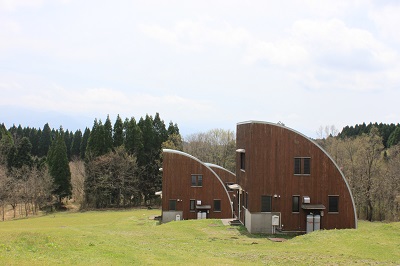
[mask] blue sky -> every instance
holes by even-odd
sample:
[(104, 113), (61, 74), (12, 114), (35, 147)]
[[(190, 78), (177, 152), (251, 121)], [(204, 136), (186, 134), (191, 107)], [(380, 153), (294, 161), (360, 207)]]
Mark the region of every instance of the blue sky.
[(183, 136), (216, 128), (235, 130), (236, 123), (249, 120), (279, 122), (314, 138), (320, 126), (333, 125), (337, 128), (364, 122), (400, 123), (400, 117), (400, 30), (400, 1), (319, 1), (315, 0), (293, 1), (189, 1), (15, 0), (0, 0), (0, 120), (8, 127), (14, 124), (41, 128), (48, 121), (51, 127), (74, 130), (92, 126), (94, 118), (105, 119), (108, 113), (113, 121), (118, 113), (123, 118), (134, 116), (136, 118), (158, 112), (167, 124), (171, 120), (178, 125)]

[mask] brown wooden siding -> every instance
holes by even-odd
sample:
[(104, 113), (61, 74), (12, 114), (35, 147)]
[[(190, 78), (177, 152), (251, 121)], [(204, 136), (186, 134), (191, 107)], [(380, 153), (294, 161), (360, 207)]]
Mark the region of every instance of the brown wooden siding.
[[(252, 213), (261, 212), (261, 195), (279, 196), (272, 199), (272, 212), (281, 212), (281, 221), (285, 230), (306, 230), (306, 215), (310, 212), (300, 209), (300, 213), (292, 213), (292, 195), (300, 195), (300, 202), (304, 196), (309, 196), (312, 204), (322, 204), (327, 207), (321, 220), (321, 228), (325, 229), (342, 228), (356, 228), (356, 222), (353, 202), (350, 193), (341, 173), (333, 162), (314, 142), (300, 134), (285, 127), (272, 124), (257, 122), (237, 124), (237, 149), (245, 149), (246, 157), (246, 168), (244, 172), (239, 169), (240, 161), (240, 154), (237, 154), (237, 181), (249, 196), (248, 210)], [(310, 157), (310, 175), (294, 175), (294, 157)], [(328, 195), (339, 195), (339, 214), (328, 213)]]
[[(164, 150), (163, 155), (163, 167), (162, 190), (162, 211), (168, 211), (169, 206), (168, 204), (170, 199), (180, 200), (177, 203), (177, 211), (183, 211), (183, 219), (197, 219), (197, 211), (190, 211), (190, 200), (201, 200), (202, 205), (211, 205), (207, 218), (232, 218), (232, 210), (230, 200), (224, 185), (218, 179), (213, 170), (195, 158), (182, 152), (168, 150)], [(203, 175), (203, 183), (202, 187), (191, 187), (191, 174)], [(214, 199), (221, 199), (221, 212), (215, 212), (214, 210)]]

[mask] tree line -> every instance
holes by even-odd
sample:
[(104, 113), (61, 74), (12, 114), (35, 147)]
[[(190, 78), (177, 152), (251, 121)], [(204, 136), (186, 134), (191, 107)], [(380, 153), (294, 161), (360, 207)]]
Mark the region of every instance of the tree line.
[(61, 206), (64, 199), (73, 197), (85, 208), (127, 207), (146, 203), (150, 204), (155, 200), (154, 192), (161, 189), (161, 176), (159, 170), (161, 166), (161, 146), (182, 150), (182, 141), (177, 124), (170, 122), (167, 127), (157, 112), (154, 117), (147, 115), (136, 121), (134, 117), (123, 119), (118, 115), (113, 125), (108, 115), (104, 123), (99, 119), (95, 119), (92, 129), (86, 128), (83, 133), (80, 129), (74, 132), (64, 131), (62, 127), (58, 129), (51, 129), (48, 123), (41, 129), (13, 125), (8, 130), (4, 124), (0, 124), (0, 186), (3, 190), (0, 194), (0, 203), (3, 209), (4, 216), (4, 205), (15, 206), (14, 215), (17, 207), (24, 205), (25, 213), (36, 213), (39, 209), (49, 206)]
[(316, 141), (332, 156), (343, 172), (349, 184), (355, 201), (358, 218), (373, 221), (381, 221), (385, 220), (396, 221), (400, 221), (400, 144), (398, 140), (397, 133), (400, 127), (393, 124), (372, 124), (366, 125), (364, 124), (353, 127), (345, 127), (337, 136), (330, 134)]
[(399, 124), (369, 123), (368, 126), (365, 122), (361, 124), (357, 124), (354, 126), (345, 126), (342, 130), (337, 136), (343, 139), (347, 138), (351, 138), (361, 136), (364, 134), (369, 134), (372, 129), (378, 130), (379, 135), (382, 139), (382, 143), (386, 149), (396, 145), (400, 142), (400, 124)]
[[(96, 118), (91, 129), (87, 128), (83, 131), (78, 130), (73, 133), (62, 128), (54, 130), (47, 123), (42, 129), (14, 127), (7, 129), (4, 124), (0, 125), (0, 201), (2, 209), (7, 204), (13, 207), (15, 216), (17, 208), (21, 214), (36, 213), (40, 209), (62, 204), (62, 199), (72, 198), (84, 208), (118, 208), (157, 203), (158, 198), (154, 196), (155, 192), (161, 190), (161, 174), (159, 170), (162, 164), (161, 152), (163, 148), (182, 150), (206, 162), (217, 164), (233, 172), (235, 171), (235, 133), (229, 130), (215, 129), (190, 135), (183, 141), (177, 125), (171, 122), (167, 127), (157, 112), (154, 117), (147, 115), (136, 121), (134, 117), (123, 119), (118, 115), (114, 122), (107, 116), (104, 122)], [(392, 124), (364, 124), (344, 127), (341, 132), (333, 126), (319, 128), (317, 142), (329, 153), (343, 171), (353, 193), (359, 218), (370, 220), (400, 220), (400, 126)]]

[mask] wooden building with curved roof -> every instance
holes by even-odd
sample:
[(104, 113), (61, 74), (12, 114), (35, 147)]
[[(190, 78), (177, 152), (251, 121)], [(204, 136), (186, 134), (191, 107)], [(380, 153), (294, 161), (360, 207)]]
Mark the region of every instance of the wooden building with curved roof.
[(227, 188), (227, 183), (231, 183), (235, 182), (235, 175), (222, 167), (216, 165), (203, 163), (198, 159), (186, 153), (177, 150), (163, 149), (163, 156), (162, 179), (162, 222), (166, 222), (174, 220), (187, 219), (222, 218), (233, 218), (233, 207), (231, 202), (230, 193)]
[(237, 124), (236, 187), (237, 202), (240, 202), (235, 214), (251, 233), (271, 233), (275, 230), (305, 232), (314, 229), (357, 228), (357, 221), (354, 201), (348, 184), (342, 172), (330, 156), (317, 144), (313, 140), (298, 132), (283, 125), (257, 121), (249, 121)]

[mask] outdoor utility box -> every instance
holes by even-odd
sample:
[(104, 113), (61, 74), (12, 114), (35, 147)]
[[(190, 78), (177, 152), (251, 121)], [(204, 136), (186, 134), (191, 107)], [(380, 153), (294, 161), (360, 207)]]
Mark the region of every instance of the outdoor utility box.
[(174, 220), (179, 221), (181, 220), (181, 218), (180, 214), (177, 214), (176, 217), (177, 218)]
[(313, 232), (314, 228), (314, 218), (312, 214), (308, 214), (310, 215), (307, 215), (306, 222), (307, 226), (306, 224), (306, 233), (308, 233)]
[(272, 226), (279, 226), (279, 222), (280, 218), (278, 215), (273, 215), (272, 218)]
[(202, 219), (202, 215), (201, 212), (198, 212), (197, 215), (197, 219)]
[(313, 229), (314, 231), (319, 230), (320, 230), (321, 216), (319, 215), (315, 215), (314, 218), (314, 225)]
[(310, 204), (310, 197), (308, 196), (303, 196), (303, 203), (306, 204)]
[(202, 212), (201, 214), (201, 218), (204, 219), (206, 219), (207, 215), (207, 213), (206, 212)]

